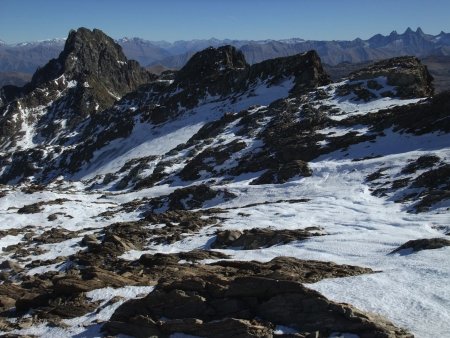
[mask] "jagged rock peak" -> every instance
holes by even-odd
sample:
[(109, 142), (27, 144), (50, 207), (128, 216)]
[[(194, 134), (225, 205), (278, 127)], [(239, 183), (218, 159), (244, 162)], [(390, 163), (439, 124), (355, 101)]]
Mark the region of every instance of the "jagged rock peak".
[(397, 92), (397, 96), (404, 98), (412, 98), (433, 96), (434, 90), (432, 83), (433, 79), (426, 66), (422, 64), (418, 58), (411, 56), (402, 56), (380, 61), (368, 67), (350, 74), (349, 78), (353, 80), (364, 79), (369, 79), (381, 76), (386, 77), (388, 84), (396, 87)]
[(325, 85), (331, 82), (330, 78), (323, 68), (321, 60), (316, 51), (312, 50), (305, 53), (293, 55), (294, 56), (283, 57), (267, 60), (251, 66), (251, 73), (260, 78), (269, 78), (274, 82), (280, 81), (280, 79), (292, 77), (294, 81), (295, 85), (291, 92), (294, 94), (301, 94), (316, 87)]
[[(68, 140), (60, 135), (68, 135), (79, 127), (80, 122), (87, 117), (100, 112), (113, 106), (115, 102), (127, 94), (135, 90), (141, 85), (154, 81), (156, 76), (148, 72), (135, 61), (128, 61), (122, 51), (121, 47), (109, 37), (99, 30), (89, 30), (84, 27), (70, 32), (64, 48), (58, 58), (50, 60), (46, 65), (36, 71), (30, 83), (21, 88), (10, 86), (0, 90), (0, 127), (5, 131), (0, 139), (0, 145), (11, 147), (34, 147), (37, 141), (42, 142), (56, 142), (62, 144)], [(25, 143), (21, 141), (23, 137), (23, 130), (32, 130), (35, 136), (33, 140)]]
[(208, 87), (213, 93), (219, 82), (229, 88), (243, 86), (247, 83), (251, 83), (259, 80), (264, 81), (269, 81), (269, 84), (275, 84), (285, 79), (292, 77), (296, 83), (296, 88), (304, 90), (313, 88), (330, 83), (329, 77), (324, 70), (319, 56), (316, 51), (311, 51), (301, 54), (297, 54), (292, 56), (270, 59), (250, 66), (246, 61), (243, 53), (232, 46), (225, 46), (217, 48), (208, 48), (195, 54), (181, 70), (177, 73), (176, 82), (185, 85), (192, 86), (192, 85)]
[(246, 61), (243, 53), (232, 46), (228, 45), (217, 48), (211, 47), (196, 53), (178, 73), (177, 78), (184, 79), (188, 77), (195, 78), (202, 78), (216, 74), (215, 73), (236, 70), (241, 70), (249, 67)]
[[(86, 81), (90, 77), (100, 78), (106, 80), (106, 85), (110, 84), (114, 87), (127, 87), (126, 89), (118, 88), (114, 88), (119, 95), (131, 90), (136, 86), (134, 82), (138, 82), (142, 83), (150, 80), (150, 75), (139, 66), (137, 62), (133, 61), (128, 61), (120, 46), (111, 38), (98, 29), (90, 30), (86, 28), (80, 28), (76, 30), (71, 30), (66, 41), (64, 49), (57, 59), (53, 59), (46, 65), (38, 70), (33, 76), (31, 83), (34, 87), (51, 80), (57, 78), (63, 74), (69, 79), (73, 79), (81, 81)], [(131, 73), (125, 76), (125, 72)]]
[(127, 59), (123, 52), (121, 47), (111, 38), (98, 29), (91, 30), (82, 27), (77, 30), (71, 30), (66, 41), (63, 54), (67, 57), (78, 58), (78, 62), (66, 63), (66, 66), (70, 67), (82, 63), (85, 69), (88, 67), (95, 67), (94, 61), (99, 61), (101, 62), (108, 58), (112, 58), (118, 62), (127, 62)]

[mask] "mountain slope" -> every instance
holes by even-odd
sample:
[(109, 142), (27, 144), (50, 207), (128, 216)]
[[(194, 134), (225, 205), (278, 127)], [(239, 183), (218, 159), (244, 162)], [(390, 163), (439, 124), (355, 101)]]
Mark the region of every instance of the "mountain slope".
[[(162, 74), (127, 94), (107, 109), (89, 114), (78, 125), (64, 129), (65, 134), (20, 148), (4, 142), (2, 153), (0, 212), (4, 221), (0, 227), (2, 280), (0, 285), (1, 333), (50, 337), (124, 335), (140, 337), (178, 335), (267, 337), (272, 335), (310, 337), (433, 337), (445, 335), (450, 329), (449, 264), (444, 264), (450, 248), (448, 217), (450, 202), (450, 93), (433, 94), (432, 77), (416, 57), (402, 57), (381, 61), (356, 71), (340, 82), (331, 82), (316, 51), (249, 65), (241, 52), (229, 45), (197, 52), (181, 71)], [(22, 102), (24, 109), (39, 114), (49, 108), (35, 104), (24, 96), (7, 103)], [(91, 68), (88, 61), (69, 69)], [(70, 92), (62, 90), (61, 97), (70, 97)], [(123, 67), (116, 63), (113, 74)], [(118, 50), (114, 44), (110, 54)]]
[[(207, 121), (216, 119), (227, 111), (244, 109), (255, 104), (267, 104), (274, 100), (288, 95), (289, 91), (302, 92), (320, 84), (329, 83), (328, 77), (323, 72), (317, 54), (310, 53), (281, 60), (269, 61), (249, 67), (242, 54), (232, 47), (224, 47), (217, 49), (208, 49), (199, 53), (181, 70), (176, 74), (173, 80), (155, 79), (142, 90), (127, 95), (110, 109), (100, 112), (101, 104), (97, 102), (99, 113), (87, 115), (83, 110), (93, 106), (84, 104), (79, 107), (65, 112), (65, 127), (58, 128), (40, 142), (35, 142), (43, 133), (40, 128), (48, 127), (46, 120), (42, 117), (43, 124), (20, 126), (15, 127), (17, 137), (26, 132), (28, 143), (18, 145), (11, 142), (11, 134), (4, 139), (4, 149), (14, 149), (13, 153), (5, 154), (3, 161), (2, 181), (23, 180), (32, 175), (35, 179), (47, 181), (61, 175), (72, 175), (84, 168), (85, 173), (101, 165), (97, 158), (109, 161), (113, 159), (108, 154), (114, 149), (113, 156), (118, 157), (130, 151), (148, 147), (156, 141), (161, 124), (165, 125), (165, 132), (173, 132), (180, 128), (186, 128), (194, 133)], [(49, 116), (48, 112), (55, 104), (50, 102), (50, 106), (28, 100), (29, 104), (25, 106), (24, 98), (5, 105), (3, 126), (7, 126), (10, 120), (17, 121), (16, 116), (32, 110), (34, 116), (38, 115)], [(55, 60), (36, 73), (30, 86), (44, 74), (48, 79), (62, 75), (50, 73)], [(71, 91), (61, 93), (61, 101), (71, 103), (76, 96)], [(40, 149), (41, 143), (51, 143), (43, 155)], [(170, 151), (166, 146), (154, 151), (150, 155), (160, 155), (160, 151)], [(31, 170), (28, 164), (30, 158), (36, 158)], [(83, 79), (77, 88), (85, 89), (84, 83), (89, 82)], [(95, 86), (96, 93), (104, 88)], [(71, 55), (66, 49), (61, 55)], [(112, 92), (115, 88), (111, 85), (107, 92)], [(113, 71), (108, 71), (108, 76), (115, 75)], [(66, 76), (71, 77), (72, 68)], [(118, 69), (122, 69), (122, 64), (117, 64)], [(121, 139), (131, 136), (126, 142)], [(48, 90), (40, 87), (40, 92)], [(59, 104), (57, 114), (61, 113)], [(19, 146), (23, 149), (17, 152)], [(174, 147), (178, 144), (170, 143)], [(133, 76), (135, 71), (131, 70)]]

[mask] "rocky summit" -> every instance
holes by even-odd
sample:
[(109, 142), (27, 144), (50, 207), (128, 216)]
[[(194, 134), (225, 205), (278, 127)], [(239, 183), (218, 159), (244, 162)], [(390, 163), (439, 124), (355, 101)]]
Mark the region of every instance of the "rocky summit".
[[(57, 59), (52, 59), (43, 67), (37, 70), (28, 84), (21, 88), (10, 86), (2, 88), (0, 106), (2, 111), (1, 118), (2, 129), (1, 144), (10, 147), (27, 148), (30, 144), (49, 143), (61, 143), (61, 134), (65, 134), (64, 142), (67, 136), (67, 132), (74, 133), (79, 127), (80, 123), (89, 116), (110, 107), (124, 95), (136, 89), (141, 85), (153, 80), (154, 76), (146, 71), (135, 61), (128, 61), (119, 46), (109, 37), (99, 30), (91, 31), (85, 28), (81, 28), (76, 31), (71, 31), (66, 41), (64, 49)], [(30, 128), (34, 129), (30, 135)]]
[(449, 253), (450, 163), (450, 92), (434, 93), (432, 76), (416, 57), (404, 56), (373, 63), (334, 83), (315, 51), (248, 64), (242, 52), (231, 46), (211, 47), (195, 53), (182, 69), (153, 75), (125, 57), (120, 46), (101, 31), (82, 28), (70, 32), (60, 56), (38, 70), (23, 88), (8, 86), (1, 88), (0, 115), (0, 249), (0, 333), (5, 336), (82, 337), (112, 336), (157, 337), (409, 337), (439, 337), (450, 331), (447, 287), (450, 269), (445, 263)]

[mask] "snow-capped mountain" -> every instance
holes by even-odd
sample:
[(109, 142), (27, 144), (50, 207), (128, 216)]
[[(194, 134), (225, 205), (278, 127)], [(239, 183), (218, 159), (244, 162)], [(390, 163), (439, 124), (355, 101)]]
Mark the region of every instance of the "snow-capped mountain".
[[(161, 41), (150, 41), (135, 37), (118, 39), (117, 43), (121, 45), (128, 58), (136, 60), (144, 66), (159, 64), (169, 68), (181, 68), (194, 53), (209, 47), (218, 47), (226, 45), (231, 45), (243, 51), (247, 61), (251, 64), (272, 58), (293, 55), (311, 50), (316, 50), (324, 63), (334, 65), (343, 62), (357, 63), (405, 55), (413, 55), (419, 57), (424, 57), (430, 55), (449, 55), (448, 50), (450, 43), (450, 34), (442, 32), (437, 35), (425, 34), (420, 27), (415, 31), (409, 28), (401, 35), (395, 31), (386, 36), (377, 34), (367, 40), (357, 39), (350, 41), (316, 41), (297, 38), (274, 40), (252, 40), (214, 39), (182, 40), (173, 42)], [(37, 42), (29, 42), (12, 45), (3, 44), (0, 50), (0, 72), (12, 71), (27, 72), (34, 72), (37, 67), (42, 66), (49, 60), (57, 56), (64, 46), (64, 39), (50, 39)]]
[(437, 337), (449, 332), (448, 255), (450, 247), (448, 217), (450, 202), (450, 93), (433, 94), (433, 78), (416, 57), (399, 57), (380, 61), (354, 72), (343, 81), (331, 82), (316, 51), (249, 64), (243, 52), (232, 46), (211, 47), (195, 53), (179, 71), (170, 71), (157, 76), (149, 74), (135, 62), (127, 60), (118, 44), (98, 30), (81, 29), (71, 32), (60, 55), (35, 73), (31, 82), (23, 88), (3, 87), (0, 105), (0, 183), (1, 244), (0, 332), (15, 335), (35, 335), (44, 337), (122, 335), (140, 337), (182, 335), (205, 337)]

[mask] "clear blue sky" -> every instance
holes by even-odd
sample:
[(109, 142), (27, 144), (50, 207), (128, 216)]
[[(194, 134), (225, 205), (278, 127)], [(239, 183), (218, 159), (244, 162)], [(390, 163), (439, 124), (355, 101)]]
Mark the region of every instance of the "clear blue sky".
[(442, 30), (450, 33), (450, 0), (442, 0), (307, 0), (168, 0), (162, 1), (138, 0), (0, 0), (0, 39), (10, 43), (38, 40), (59, 37), (66, 37), (69, 29), (81, 27), (98, 28), (114, 38), (136, 36), (151, 40), (166, 40), (171, 41), (184, 39), (207, 38), (263, 39), (270, 38), (277, 39), (295, 37), (322, 40), (367, 38), (377, 33), (387, 34), (394, 30), (402, 32), (409, 26), (415, 30), (419, 25), (427, 33), (437, 34)]

